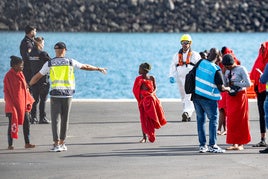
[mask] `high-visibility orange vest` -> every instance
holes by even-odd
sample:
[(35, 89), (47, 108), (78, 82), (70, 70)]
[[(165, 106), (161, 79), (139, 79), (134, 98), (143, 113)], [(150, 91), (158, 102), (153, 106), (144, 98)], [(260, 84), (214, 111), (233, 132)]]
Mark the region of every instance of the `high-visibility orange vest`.
[(192, 53), (191, 49), (189, 49), (186, 60), (186, 62), (183, 62), (183, 53), (182, 49), (181, 49), (178, 54), (178, 66), (183, 66), (185, 64), (190, 64), (190, 61)]

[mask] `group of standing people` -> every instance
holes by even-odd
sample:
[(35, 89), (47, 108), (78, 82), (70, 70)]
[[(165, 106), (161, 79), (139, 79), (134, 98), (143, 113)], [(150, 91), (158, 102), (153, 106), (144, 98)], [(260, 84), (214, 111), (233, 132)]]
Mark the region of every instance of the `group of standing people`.
[[(203, 153), (206, 152), (222, 153), (226, 151), (217, 146), (217, 134), (227, 135), (226, 138), (226, 143), (232, 145), (225, 149), (227, 150), (243, 150), (245, 144), (249, 143), (251, 140), (249, 125), (248, 102), (246, 88), (252, 84), (248, 73), (245, 67), (241, 65), (231, 50), (227, 47), (223, 47), (220, 52), (217, 48), (211, 48), (207, 54), (206, 52), (200, 53), (196, 52), (191, 49), (192, 39), (189, 34), (182, 35), (180, 40), (182, 47), (173, 57), (170, 67), (170, 82), (173, 83), (177, 82), (183, 105), (182, 120), (184, 122), (190, 121), (194, 111), (196, 112), (198, 137), (199, 141), (199, 152)], [(184, 90), (185, 75), (194, 68), (195, 70), (195, 92), (191, 94), (186, 94)], [(209, 120), (209, 141), (207, 146), (205, 127), (206, 121), (206, 115)], [(221, 131), (221, 126), (225, 127), (222, 133)], [(221, 123), (219, 126), (219, 117)]]
[[(50, 121), (46, 118), (45, 105), (48, 93), (50, 94), (51, 114), (51, 121), (53, 141), (53, 146), (49, 151), (57, 152), (66, 151), (67, 149), (65, 142), (68, 126), (72, 97), (75, 92), (75, 79), (74, 70), (75, 68), (89, 71), (97, 71), (106, 74), (106, 68), (97, 67), (87, 64), (82, 64), (74, 59), (65, 57), (67, 49), (65, 42), (57, 42), (54, 46), (55, 54), (55, 58), (50, 58), (48, 54), (44, 51), (42, 51), (44, 46), (44, 37), (36, 37), (36, 28), (29, 25), (25, 27), (25, 36), (20, 45), (20, 51), (22, 58), (15, 56), (11, 56), (10, 69), (6, 74), (4, 78), (4, 89), (5, 113), (9, 120), (8, 129), (8, 150), (14, 150), (13, 139), (18, 137), (18, 126), (23, 124), (23, 129), (25, 144), (25, 148), (35, 148), (35, 145), (30, 143), (30, 123), (37, 123), (36, 110), (37, 103), (40, 101), (39, 123), (50, 123)], [(49, 82), (51, 82), (51, 88)]]
[[(211, 48), (208, 53), (199, 53), (191, 49), (192, 39), (189, 34), (183, 34), (180, 40), (181, 48), (173, 57), (170, 67), (170, 83), (178, 83), (179, 90), (183, 105), (183, 109), (181, 117), (183, 122), (190, 122), (194, 111), (196, 112), (198, 137), (199, 143), (199, 152), (203, 153), (205, 152), (222, 153), (226, 150), (222, 149), (217, 145), (217, 134), (226, 134), (226, 143), (232, 145), (225, 149), (228, 150), (243, 150), (245, 145), (251, 141), (249, 125), (248, 102), (246, 88), (251, 85), (251, 80), (254, 80), (254, 88), (257, 94), (258, 106), (260, 118), (261, 140), (255, 147), (266, 147), (265, 136), (268, 117), (268, 99), (265, 97), (268, 90), (268, 85), (264, 85), (268, 82), (268, 69), (267, 60), (268, 58), (267, 43), (263, 43), (259, 52), (259, 55), (253, 67), (250, 77), (246, 69), (235, 56), (230, 48), (224, 47), (220, 51), (215, 48)], [(98, 71), (105, 74), (107, 69), (80, 63), (74, 59), (65, 57), (67, 50), (65, 42), (57, 42), (54, 46), (55, 54), (55, 58), (50, 58), (47, 52), (43, 51), (44, 45), (44, 37), (36, 37), (36, 28), (31, 26), (26, 26), (25, 31), (25, 36), (20, 45), (20, 51), (22, 58), (15, 56), (11, 56), (10, 69), (5, 76), (4, 83), (5, 113), (9, 120), (8, 131), (8, 149), (13, 150), (13, 138), (18, 138), (18, 126), (23, 124), (23, 129), (25, 144), (25, 148), (33, 148), (36, 146), (30, 143), (30, 123), (50, 123), (46, 116), (45, 109), (45, 105), (48, 94), (50, 94), (51, 114), (51, 121), (53, 141), (53, 146), (50, 151), (58, 152), (67, 150), (65, 143), (66, 135), (68, 127), (72, 97), (75, 92), (75, 81), (74, 68), (91, 71)], [(140, 113), (140, 118), (143, 137), (140, 142), (143, 143), (147, 141), (147, 135), (150, 142), (154, 142), (156, 138), (155, 129), (159, 129), (167, 123), (161, 103), (156, 95), (156, 84), (154, 76), (148, 75), (152, 65), (143, 62), (139, 67), (139, 75), (136, 79), (133, 86), (133, 94), (137, 100)], [(184, 89), (185, 75), (195, 68), (195, 92), (191, 94), (186, 94)], [(206, 116), (209, 120), (209, 141), (207, 144), (205, 128)], [(37, 118), (37, 111), (36, 109), (39, 102), (39, 121)], [(262, 153), (268, 153), (268, 148), (260, 151)], [(221, 133), (221, 126), (225, 128)]]
[[(182, 122), (186, 122), (190, 121), (194, 111), (196, 112), (198, 137), (199, 143), (199, 152), (203, 153), (205, 152), (222, 153), (226, 151), (217, 145), (217, 131), (222, 129), (218, 124), (220, 116), (222, 124), (225, 130), (219, 134), (226, 135), (226, 143), (231, 145), (225, 150), (243, 150), (245, 145), (251, 141), (249, 125), (248, 102), (246, 88), (252, 84), (248, 73), (245, 67), (241, 65), (239, 60), (235, 56), (231, 49), (224, 47), (220, 51), (215, 48), (211, 48), (208, 53), (199, 53), (191, 49), (192, 39), (189, 34), (183, 34), (180, 40), (181, 48), (173, 57), (170, 67), (170, 83), (177, 82), (183, 106), (182, 116)], [(155, 141), (155, 130), (166, 124), (164, 113), (160, 102), (156, 96), (156, 86), (154, 77), (148, 74), (152, 66), (147, 63), (142, 63), (139, 68), (139, 75), (136, 79), (133, 86), (133, 94), (137, 100), (140, 113), (140, 118), (143, 135), (141, 142), (146, 142), (146, 135), (151, 143)], [(195, 89), (193, 94), (186, 94), (184, 89), (185, 77), (191, 70), (195, 70)], [(209, 140), (207, 144), (205, 128), (206, 116), (209, 120)], [(228, 122), (226, 126), (226, 118)]]

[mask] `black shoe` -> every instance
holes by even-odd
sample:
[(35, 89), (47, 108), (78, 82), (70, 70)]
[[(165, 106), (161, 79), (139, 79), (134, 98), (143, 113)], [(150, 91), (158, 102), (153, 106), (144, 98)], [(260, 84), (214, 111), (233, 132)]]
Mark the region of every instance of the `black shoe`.
[(268, 147), (263, 150), (260, 150), (259, 153), (268, 153)]
[(39, 124), (50, 124), (52, 122), (45, 117), (42, 119), (40, 119)]
[(31, 124), (37, 124), (38, 122), (37, 118), (33, 117), (35, 118), (31, 118)]
[(189, 113), (185, 112), (182, 114), (182, 122), (186, 122), (191, 121), (191, 119), (188, 114)]
[(265, 141), (260, 141), (260, 142), (252, 146), (255, 147), (267, 147), (267, 145)]

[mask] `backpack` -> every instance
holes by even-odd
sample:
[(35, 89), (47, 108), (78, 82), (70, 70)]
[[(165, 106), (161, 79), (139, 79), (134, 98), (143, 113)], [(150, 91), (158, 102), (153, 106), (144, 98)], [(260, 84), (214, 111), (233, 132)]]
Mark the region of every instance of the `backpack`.
[(200, 64), (202, 60), (199, 60), (197, 64), (187, 73), (189, 74), (186, 74), (185, 79), (184, 89), (186, 94), (191, 94), (195, 92), (195, 82), (196, 70), (199, 65)]

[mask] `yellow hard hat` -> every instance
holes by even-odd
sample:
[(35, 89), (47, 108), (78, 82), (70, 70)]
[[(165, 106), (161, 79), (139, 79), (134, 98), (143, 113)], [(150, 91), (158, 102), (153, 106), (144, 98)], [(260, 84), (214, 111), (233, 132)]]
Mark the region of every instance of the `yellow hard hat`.
[(188, 34), (183, 34), (181, 37), (180, 41), (188, 41), (192, 42), (191, 36)]

